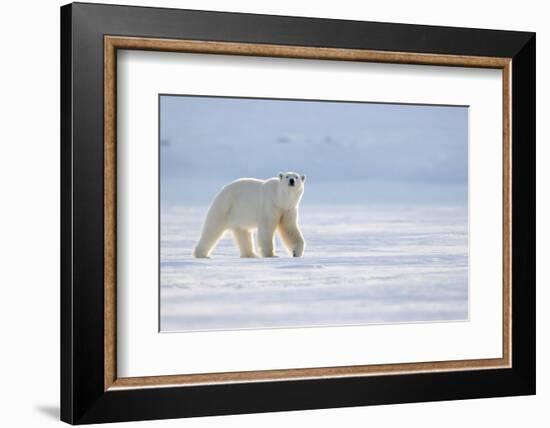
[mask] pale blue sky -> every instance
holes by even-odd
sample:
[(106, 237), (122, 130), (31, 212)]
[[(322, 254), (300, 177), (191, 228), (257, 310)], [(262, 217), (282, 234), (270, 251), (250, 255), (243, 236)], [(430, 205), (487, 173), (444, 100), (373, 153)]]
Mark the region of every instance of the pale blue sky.
[(468, 138), (468, 107), (407, 105), (367, 103), (175, 96), (162, 95), (160, 101), (161, 203), (207, 203), (224, 184), (241, 177), (269, 178), (281, 171), (295, 170), (308, 176), (305, 201), (335, 203), (406, 203), (411, 202), (467, 204)]

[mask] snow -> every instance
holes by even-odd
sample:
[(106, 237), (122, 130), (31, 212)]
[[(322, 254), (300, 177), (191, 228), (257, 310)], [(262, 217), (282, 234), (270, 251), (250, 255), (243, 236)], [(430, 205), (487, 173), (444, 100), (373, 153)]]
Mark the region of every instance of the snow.
[(440, 205), (366, 205), (302, 204), (300, 222), (307, 244), (304, 258), (291, 258), (277, 240), (278, 259), (240, 259), (229, 232), (220, 242), (209, 259), (193, 259), (191, 254), (208, 206), (176, 206), (168, 204), (161, 209), (160, 283), (160, 314), (161, 332), (182, 331), (304, 327), (382, 323), (455, 321), (468, 319), (468, 238), (467, 213), (466, 208)]

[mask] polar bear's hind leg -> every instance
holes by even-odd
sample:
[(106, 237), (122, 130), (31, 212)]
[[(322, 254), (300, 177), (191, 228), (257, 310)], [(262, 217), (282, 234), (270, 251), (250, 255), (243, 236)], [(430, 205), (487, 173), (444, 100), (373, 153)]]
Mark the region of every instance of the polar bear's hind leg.
[(233, 232), (235, 242), (239, 248), (241, 258), (254, 258), (258, 256), (255, 254), (252, 234), (250, 231), (242, 229), (234, 229)]
[(199, 241), (195, 247), (192, 255), (197, 258), (208, 258), (211, 252), (227, 229), (226, 220), (226, 215), (230, 207), (225, 197), (221, 193), (213, 203), (209, 210), (201, 232), (201, 236)]
[(212, 250), (223, 235), (225, 231), (224, 225), (216, 224), (210, 223), (212, 224), (205, 224), (201, 234), (201, 237), (195, 248), (193, 253), (194, 257), (199, 258), (208, 258)]

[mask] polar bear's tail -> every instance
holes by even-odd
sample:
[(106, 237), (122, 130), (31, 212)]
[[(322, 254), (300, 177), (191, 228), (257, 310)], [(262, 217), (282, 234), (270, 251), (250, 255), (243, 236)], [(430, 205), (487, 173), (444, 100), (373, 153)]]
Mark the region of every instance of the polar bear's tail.
[(203, 225), (199, 241), (195, 247), (192, 255), (197, 258), (207, 258), (219, 240), (222, 236), (226, 229), (226, 221), (227, 215), (230, 209), (230, 203), (227, 193), (226, 195), (223, 191), (217, 195), (210, 207)]

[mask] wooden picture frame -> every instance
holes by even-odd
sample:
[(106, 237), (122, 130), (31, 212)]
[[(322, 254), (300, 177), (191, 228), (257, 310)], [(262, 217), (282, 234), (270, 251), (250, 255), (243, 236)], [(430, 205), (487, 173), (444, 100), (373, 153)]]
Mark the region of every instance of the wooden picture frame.
[[(61, 394), (61, 419), (73, 424), (349, 406), (529, 394), (535, 393), (535, 35), (531, 33), (360, 22), (73, 3), (61, 8), (61, 189), (62, 193)], [(372, 62), (490, 68), (503, 70), (503, 286), (502, 358), (394, 364), (347, 366), (127, 378), (117, 376), (116, 363), (116, 92), (116, 53), (118, 49)]]

